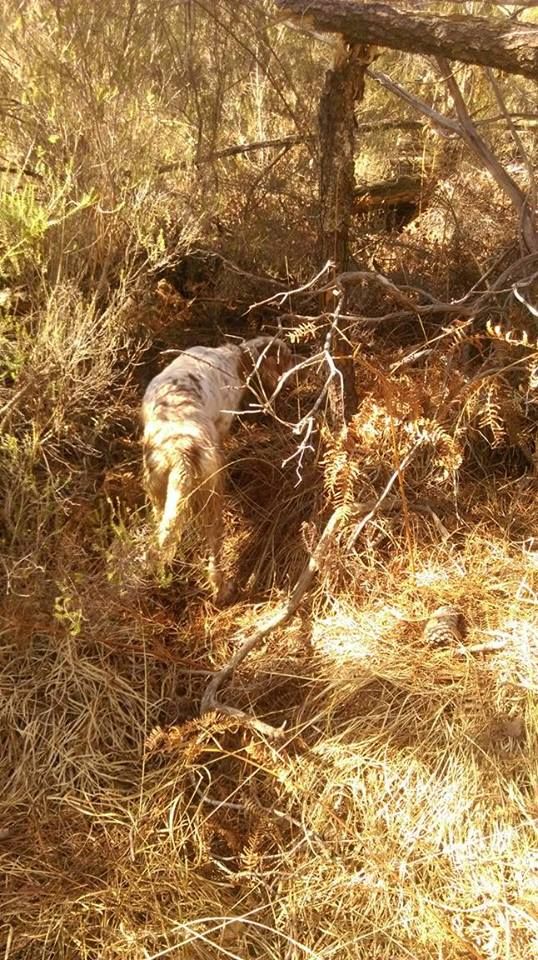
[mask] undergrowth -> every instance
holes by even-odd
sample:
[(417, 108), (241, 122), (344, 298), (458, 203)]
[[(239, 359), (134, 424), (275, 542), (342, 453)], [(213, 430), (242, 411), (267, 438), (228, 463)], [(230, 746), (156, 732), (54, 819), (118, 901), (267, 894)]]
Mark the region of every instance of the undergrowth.
[[(472, 325), (466, 315), (400, 316), (385, 288), (363, 283), (348, 306), (360, 407), (342, 431), (321, 403), (302, 459), (293, 428), (315, 405), (327, 373), (317, 360), (296, 377), (276, 403), (277, 418), (249, 411), (228, 438), (225, 565), (238, 590), (235, 603), (219, 611), (209, 602), (196, 537), (187, 537), (173, 573), (157, 581), (144, 561), (152, 529), (140, 480), (139, 405), (146, 383), (179, 349), (281, 328), (301, 358), (314, 358), (326, 339), (328, 322), (313, 291), (276, 307), (270, 296), (299, 285), (315, 272), (317, 227), (315, 117), (328, 45), (273, 22), (269, 4), (89, 4), (69, 2), (3, 5), (2, 90), (6, 144), (0, 176), (0, 475), (1, 492), (0, 777), (0, 951), (5, 960), (209, 958), (412, 960), (529, 960), (537, 951), (535, 830), (538, 813), (536, 396), (538, 335), (534, 314), (514, 296), (512, 276)], [(459, 153), (439, 176), (429, 207), (405, 231), (391, 234), (357, 218), (351, 239), (355, 258), (393, 280), (421, 307), (437, 298), (452, 303), (476, 285), (479, 293), (515, 258), (513, 213), (470, 157)], [(296, 616), (255, 649), (220, 693), (225, 702), (286, 730), (277, 744), (232, 717), (198, 712), (209, 678), (292, 590), (334, 509), (345, 517)], [(401, 130), (363, 136), (356, 174), (369, 182), (397, 173), (404, 160), (421, 171), (435, 167), (438, 146), (428, 130)], [(456, 606), (467, 628), (460, 644), (436, 648), (423, 637), (427, 618), (441, 605)], [(357, 122), (411, 116), (372, 81)], [(406, 84), (430, 82), (411, 57), (384, 54), (380, 64)], [(214, 159), (227, 146), (291, 134), (302, 142)], [(403, 461), (407, 464), (381, 507), (357, 534), (357, 507), (374, 504)], [(487, 87), (470, 71), (467, 93), (478, 117), (489, 107)], [(528, 109), (528, 83), (517, 81), (504, 89), (514, 112)], [(489, 137), (505, 164), (513, 161), (513, 142), (495, 125)], [(532, 307), (537, 293), (530, 281), (518, 289)], [(448, 108), (436, 80), (435, 108)], [(520, 134), (533, 157), (532, 128)]]

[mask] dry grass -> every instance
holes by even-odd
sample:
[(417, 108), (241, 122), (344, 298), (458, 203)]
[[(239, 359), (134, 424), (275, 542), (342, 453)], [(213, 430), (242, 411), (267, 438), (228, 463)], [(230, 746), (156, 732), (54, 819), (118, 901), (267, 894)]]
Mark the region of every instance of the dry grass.
[[(162, 363), (162, 352), (275, 328), (276, 310), (244, 311), (276, 290), (275, 277), (306, 279), (315, 260), (317, 166), (311, 140), (280, 153), (272, 148), (211, 163), (207, 157), (231, 144), (312, 131), (327, 47), (272, 23), (270, 3), (166, 4), (97, 4), (69, 1), (2, 7), (6, 147), (0, 188), (0, 448), (2, 597), (0, 601), (0, 955), (6, 960), (218, 960), (526, 960), (538, 952), (536, 826), (538, 814), (538, 511), (532, 462), (536, 457), (536, 351), (478, 338), (466, 356), (449, 336), (416, 360), (405, 358), (408, 347), (430, 347), (440, 328), (410, 319), (351, 326), (361, 406), (346, 435), (335, 435), (324, 416), (298, 485), (292, 431), (264, 416), (246, 416), (229, 440), (226, 564), (237, 586), (236, 603), (219, 612), (209, 603), (195, 542), (186, 542), (172, 577), (155, 582), (142, 559), (150, 531), (140, 481), (138, 407), (144, 386)], [(403, 235), (372, 235), (355, 224), (355, 255), (441, 298), (460, 297), (490, 267), (514, 231), (513, 215), (467, 156), (441, 183), (429, 210)], [(227, 702), (287, 731), (278, 745), (227, 717), (198, 714), (211, 672), (225, 665), (242, 638), (288, 595), (335, 504), (350, 513), (298, 615), (249, 656), (219, 695)], [(406, 157), (417, 171), (432, 164), (429, 133), (387, 132), (362, 140), (356, 175), (370, 182), (392, 174)], [(418, 436), (423, 444), (388, 501), (350, 548), (354, 504), (376, 498)], [(427, 617), (443, 603), (457, 606), (467, 625), (461, 644), (435, 648), (423, 638)], [(413, 89), (433, 89), (437, 108), (448, 109), (440, 83), (412, 58), (386, 54), (381, 65)], [(318, 395), (315, 371), (280, 401), (281, 420), (297, 421)], [(326, 321), (288, 317), (283, 325), (306, 356), (323, 342)], [(411, 115), (372, 82), (358, 121)], [(365, 286), (358, 291), (357, 315), (378, 316), (394, 308), (381, 289)], [(468, 96), (477, 117), (492, 109), (485, 84), (469, 73)], [(503, 88), (512, 110), (529, 110), (529, 85), (518, 81)], [(512, 160), (511, 140), (496, 126), (490, 136), (504, 161)], [(185, 257), (196, 246), (215, 249), (214, 256)], [(534, 150), (531, 128), (521, 131), (528, 151)], [(505, 302), (496, 302), (491, 318), (505, 317)], [(504, 371), (518, 352), (517, 376)]]
[[(351, 557), (333, 556), (301, 615), (247, 660), (225, 693), (227, 700), (275, 723), (287, 722), (287, 739), (276, 748), (224, 718), (196, 715), (209, 670), (228, 659), (237, 633), (247, 631), (271, 605), (250, 602), (300, 569), (306, 555), (298, 529), (320, 484), (313, 473), (298, 493), (293, 470), (281, 471), (287, 437), (269, 443), (268, 424), (252, 422), (233, 437), (229, 561), (252, 569), (244, 600), (219, 613), (179, 583), (160, 588), (138, 581), (127, 593), (117, 588), (117, 558), (136, 551), (136, 535), (118, 523), (113, 539), (87, 549), (93, 520), (62, 532), (62, 576), (38, 589), (36, 570), (6, 598), (2, 667), (4, 778), (1, 806), (5, 952), (7, 957), (303, 957), (526, 958), (536, 949), (536, 864), (534, 851), (537, 775), (536, 695), (538, 653), (536, 555), (523, 541), (538, 520), (527, 482), (483, 481), (479, 521), (463, 520), (447, 542), (428, 516), (411, 516), (411, 540), (402, 528), (400, 511), (392, 511)], [(461, 608), (468, 627), (462, 648), (430, 649), (422, 639), (423, 622), (436, 606), (449, 601)], [(461, 513), (469, 511), (478, 489), (470, 480), (459, 496)], [(482, 642), (493, 648), (483, 653), (466, 652)]]

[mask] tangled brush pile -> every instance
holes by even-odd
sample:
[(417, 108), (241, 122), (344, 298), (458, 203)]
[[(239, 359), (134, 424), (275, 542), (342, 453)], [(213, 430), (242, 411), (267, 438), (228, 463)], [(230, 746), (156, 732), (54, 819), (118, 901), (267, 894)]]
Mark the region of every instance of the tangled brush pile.
[[(336, 431), (320, 412), (320, 431), (302, 460), (302, 482), (297, 485), (297, 438), (288, 426), (312, 409), (324, 380), (314, 365), (277, 408), (279, 422), (249, 416), (230, 441), (227, 562), (243, 589), (241, 602), (216, 612), (196, 590), (196, 570), (183, 566), (178, 580), (121, 593), (117, 577), (122, 557), (143, 535), (139, 492), (128, 502), (138, 455), (120, 429), (108, 471), (85, 420), (83, 469), (63, 472), (64, 486), (49, 484), (51, 452), (69, 465), (70, 447), (59, 429), (68, 421), (75, 436), (78, 397), (66, 392), (65, 418), (33, 445), (23, 484), (16, 482), (21, 459), (4, 460), (11, 548), (5, 561), (8, 589), (1, 605), (6, 629), (0, 664), (4, 757), (0, 811), (0, 854), (5, 881), (0, 940), (6, 958), (102, 957), (135, 960), (180, 955), (201, 960), (226, 957), (327, 958), (526, 960), (537, 948), (534, 918), (538, 660), (536, 552), (531, 536), (538, 519), (527, 450), (533, 458), (536, 361), (532, 350), (502, 341), (501, 348), (525, 351), (522, 362), (502, 358), (486, 329), (472, 342), (450, 331), (435, 349), (418, 358), (387, 335), (372, 347), (366, 336), (355, 354), (362, 403), (346, 429)], [(343, 521), (317, 561), (316, 578), (293, 617), (279, 625), (225, 681), (220, 696), (242, 716), (199, 711), (210, 679), (290, 593), (319, 546), (320, 533), (336, 510)], [(111, 396), (119, 414), (132, 395), (131, 370), (122, 391), (117, 366), (93, 416), (106, 422)], [(10, 422), (13, 451), (30, 443), (23, 415), (13, 406)], [(279, 741), (269, 740), (245, 715), (284, 729)], [(37, 499), (43, 510), (23, 518), (16, 496)], [(50, 395), (20, 397), (50, 414)], [(357, 534), (359, 505), (372, 515)], [(431, 614), (452, 611), (442, 630)], [(300, 336), (318, 332), (317, 322)]]

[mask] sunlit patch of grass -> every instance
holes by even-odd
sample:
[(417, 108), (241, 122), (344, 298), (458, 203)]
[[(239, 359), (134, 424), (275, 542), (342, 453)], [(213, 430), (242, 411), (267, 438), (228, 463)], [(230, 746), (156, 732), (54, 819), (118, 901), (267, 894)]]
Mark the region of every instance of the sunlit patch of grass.
[[(6, 774), (1, 805), (7, 943), (23, 955), (66, 953), (137, 957), (143, 947), (151, 958), (182, 950), (199, 959), (226, 955), (379, 957), (501, 959), (526, 960), (537, 944), (533, 913), (536, 866), (533, 854), (537, 780), (535, 562), (526, 540), (536, 523), (536, 504), (524, 492), (509, 501), (490, 484), (482, 519), (443, 539), (428, 514), (412, 518), (410, 544), (396, 508), (346, 556), (344, 540), (330, 556), (300, 614), (252, 654), (222, 692), (228, 702), (287, 728), (283, 744), (268, 744), (227, 717), (198, 715), (200, 699), (213, 669), (225, 663), (249, 631), (277, 605), (291, 570), (303, 568), (312, 531), (301, 534), (298, 513), (325, 507), (315, 462), (298, 491), (293, 466), (283, 471), (290, 439), (262, 418), (237, 428), (229, 444), (231, 461), (226, 514), (226, 568), (242, 571), (238, 602), (219, 612), (203, 594), (203, 557), (196, 535), (187, 538), (170, 579), (160, 582), (146, 563), (153, 528), (133, 487), (132, 446), (120, 447), (128, 465), (100, 488), (93, 480), (56, 529), (52, 520), (65, 510), (61, 489), (49, 489), (39, 557), (8, 558), (1, 669)], [(62, 437), (61, 424), (85, 424), (78, 411), (112, 369), (98, 361), (91, 375), (67, 357), (61, 371), (74, 383), (51, 422), (52, 450)], [(423, 639), (424, 622), (435, 607), (448, 602), (462, 610), (467, 629), (460, 645), (434, 649)], [(83, 324), (75, 343), (85, 357), (92, 341)], [(58, 342), (53, 336), (34, 356), (52, 358)], [(29, 536), (20, 511), (13, 531), (21, 543)], [(263, 562), (256, 566), (260, 522), (263, 526)], [(20, 471), (23, 461), (11, 459), (9, 471)], [(42, 392), (39, 409), (47, 409), (49, 394)]]

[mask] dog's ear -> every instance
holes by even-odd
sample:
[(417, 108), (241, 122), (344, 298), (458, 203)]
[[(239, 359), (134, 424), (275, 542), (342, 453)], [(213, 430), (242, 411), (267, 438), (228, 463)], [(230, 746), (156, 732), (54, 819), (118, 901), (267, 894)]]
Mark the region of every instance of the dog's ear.
[(238, 368), (239, 375), (242, 382), (246, 384), (253, 372), (257, 361), (257, 356), (247, 342), (240, 345), (239, 350), (240, 350)]
[(259, 337), (254, 340), (245, 342), (241, 347), (240, 364), (240, 375), (246, 382), (255, 371), (254, 382), (258, 376), (266, 393), (272, 393), (276, 386), (281, 375), (293, 366), (292, 354), (289, 348), (283, 341), (270, 337)]
[(264, 387), (268, 393), (272, 393), (275, 389), (282, 375), (293, 367), (292, 353), (288, 346), (281, 340), (275, 339), (270, 344), (267, 350), (264, 354), (260, 366), (260, 376)]

